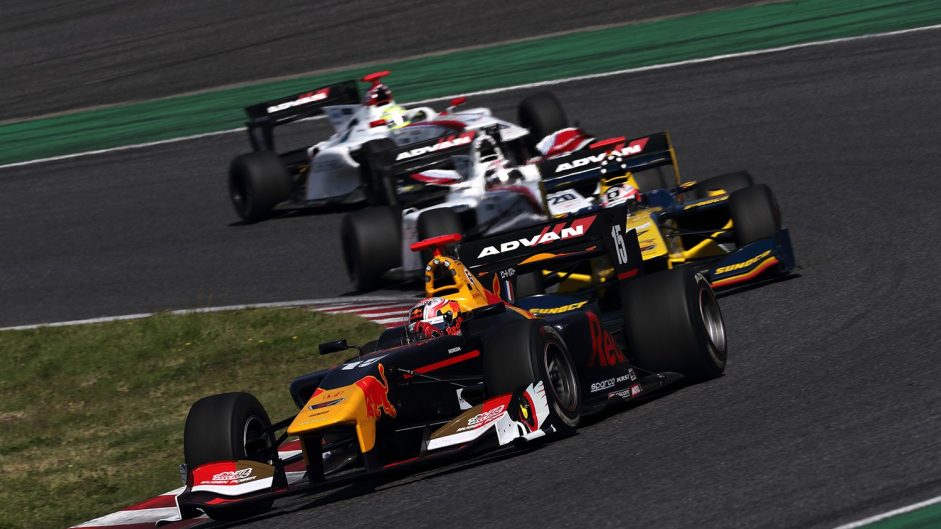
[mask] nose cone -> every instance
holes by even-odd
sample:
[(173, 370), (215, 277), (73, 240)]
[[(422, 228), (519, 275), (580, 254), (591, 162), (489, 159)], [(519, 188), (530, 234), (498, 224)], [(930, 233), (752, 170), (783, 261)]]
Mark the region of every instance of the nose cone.
[(287, 431), (288, 435), (299, 436), (319, 430), (342, 424), (355, 425), (357, 435), (361, 451), (365, 453), (373, 449), (375, 444), (376, 422), (383, 414), (392, 418), (396, 417), (397, 411), (388, 396), (389, 387), (382, 364), (378, 364), (378, 370), (381, 380), (371, 375), (364, 376), (353, 384), (330, 390), (317, 390), (296, 416)]
[(339, 424), (356, 424), (358, 417), (365, 415), (366, 399), (361, 389), (355, 385), (325, 391), (317, 390), (304, 407), (300, 410), (287, 430), (288, 435), (301, 435)]

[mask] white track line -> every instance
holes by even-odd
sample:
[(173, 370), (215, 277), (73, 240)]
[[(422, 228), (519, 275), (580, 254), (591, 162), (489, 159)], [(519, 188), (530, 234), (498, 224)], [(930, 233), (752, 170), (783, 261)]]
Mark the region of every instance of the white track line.
[[(595, 79), (713, 62), (731, 59), (776, 53), (806, 48), (889, 37), (933, 30), (941, 29), (941, 24), (933, 25), (894, 31), (808, 42), (765, 49), (717, 55), (713, 56), (611, 71), (607, 72), (536, 82), (438, 97), (405, 103), (408, 104), (423, 104), (448, 100), (454, 97), (486, 95)], [(175, 138), (49, 157), (0, 165), (0, 169), (18, 167), (48, 162), (64, 160), (100, 154), (174, 143), (239, 132), (244, 132), (244, 127), (220, 131), (210, 132)], [(310, 119), (319, 119), (323, 116), (319, 116)]]
[[(246, 304), (165, 311), (167, 313), (176, 315), (194, 313), (202, 313), (237, 310), (256, 308), (282, 308), (310, 306), (322, 312), (321, 305), (335, 305), (339, 303), (350, 304), (370, 303), (375, 302), (400, 303), (407, 304), (410, 300), (403, 297), (363, 296), (364, 297), (331, 298), (250, 304)], [(30, 330), (42, 327), (56, 327), (80, 325), (147, 318), (160, 313), (158, 312), (101, 317), (85, 319), (22, 325), (5, 327), (0, 327), (0, 331)]]
[(941, 495), (927, 500), (906, 506), (843, 525), (833, 528), (836, 529), (855, 529), (881, 521), (885, 519), (903, 514), (936, 504), (941, 503)]
[(407, 302), (404, 303), (400, 302), (392, 304), (373, 305), (361, 304), (351, 305), (347, 304), (343, 305), (322, 306), (318, 306), (317, 310), (324, 312), (337, 313), (375, 314), (403, 310), (410, 307), (415, 303)]

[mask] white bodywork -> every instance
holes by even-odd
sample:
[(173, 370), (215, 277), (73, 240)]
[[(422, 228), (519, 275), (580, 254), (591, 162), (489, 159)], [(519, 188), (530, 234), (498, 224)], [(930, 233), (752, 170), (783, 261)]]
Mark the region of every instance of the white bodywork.
[(541, 177), (535, 165), (513, 166), (496, 146), (492, 147), (495, 154), (488, 156), (482, 155), (479, 146), (482, 142), (493, 142), (489, 136), (480, 135), (476, 140), (470, 155), (452, 156), (454, 170), (427, 170), (412, 176), (430, 185), (440, 185), (448, 188), (448, 194), (441, 203), (422, 209), (410, 208), (402, 211), (402, 270), (406, 272), (421, 270), (425, 265), (420, 254), (410, 251), (410, 245), (418, 241), (418, 220), (421, 214), (432, 209), (446, 208), (458, 211), (470, 210), (474, 211), (477, 226), (489, 226), (489, 231), (504, 231), (522, 223), (540, 222), (548, 218), (541, 188)]
[(412, 123), (399, 128), (379, 123), (394, 103), (380, 106), (359, 105), (336, 105), (324, 107), (324, 112), (335, 131), (331, 137), (310, 147), (308, 153), (310, 164), (306, 186), (306, 200), (312, 202), (333, 201), (347, 198), (361, 187), (359, 164), (350, 155), (368, 141), (387, 137), (400, 146), (437, 137), (455, 131), (455, 125), (463, 124), (465, 130), (478, 130), (485, 127), (499, 126), (503, 141), (512, 141), (528, 134), (527, 129), (494, 117), (489, 109), (477, 108), (458, 110), (450, 108), (444, 113), (439, 114), (429, 107), (417, 107), (405, 111), (405, 120)]

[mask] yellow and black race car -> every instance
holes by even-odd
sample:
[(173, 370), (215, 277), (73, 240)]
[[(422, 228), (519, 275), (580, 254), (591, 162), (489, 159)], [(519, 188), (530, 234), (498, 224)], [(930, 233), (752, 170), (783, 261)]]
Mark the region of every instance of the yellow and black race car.
[[(771, 189), (765, 184), (754, 184), (751, 176), (744, 171), (725, 174), (699, 181), (682, 182), (673, 146), (666, 131), (635, 139), (613, 138), (593, 143), (588, 148), (541, 161), (539, 166), (545, 185), (547, 202), (554, 211), (564, 211), (559, 217), (627, 204), (630, 208), (626, 228), (637, 232), (647, 273), (689, 264), (701, 273), (718, 289), (779, 278), (792, 272), (796, 265), (788, 230), (782, 226), (780, 210)], [(611, 270), (579, 270), (562, 277), (563, 288), (581, 288), (585, 282), (605, 281)]]

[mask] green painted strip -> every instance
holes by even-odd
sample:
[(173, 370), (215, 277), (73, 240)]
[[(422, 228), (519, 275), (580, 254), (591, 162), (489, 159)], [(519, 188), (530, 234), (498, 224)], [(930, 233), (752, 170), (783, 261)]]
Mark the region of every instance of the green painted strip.
[(394, 72), (389, 81), (400, 101), (412, 101), (451, 94), (671, 62), (821, 40), (904, 29), (941, 23), (941, 3), (936, 0), (799, 0), (753, 6), (565, 35), (375, 65), (341, 72), (137, 103), (0, 126), (0, 164), (236, 128), (244, 122), (243, 106), (340, 80), (358, 77), (369, 71), (388, 68)]
[(920, 509), (875, 522), (875, 523), (863, 526), (866, 529), (920, 529), (941, 527), (941, 504), (935, 504)]

